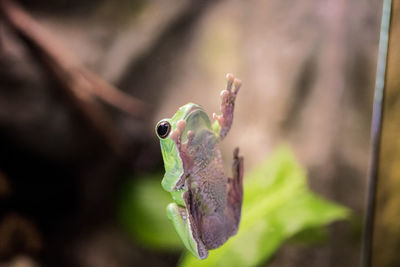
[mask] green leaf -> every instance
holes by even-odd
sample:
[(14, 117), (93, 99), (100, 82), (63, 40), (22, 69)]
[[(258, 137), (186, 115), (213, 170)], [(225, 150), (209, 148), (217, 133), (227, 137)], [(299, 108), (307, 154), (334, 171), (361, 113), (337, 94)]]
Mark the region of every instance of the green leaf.
[(329, 234), (326, 228), (322, 226), (318, 226), (320, 227), (313, 227), (305, 229), (296, 234), (288, 240), (290, 243), (298, 245), (308, 245), (325, 244), (328, 239)]
[(160, 182), (163, 174), (157, 173), (158, 174), (142, 176), (135, 179), (129, 179), (122, 187), (119, 193), (119, 199), (117, 205), (117, 214), (120, 222), (130, 235), (142, 245), (154, 249), (175, 251), (182, 249), (183, 245), (173, 226), (167, 217), (166, 210), (168, 203), (172, 202), (170, 194), (162, 189)]
[(284, 242), (305, 230), (320, 227), (336, 220), (348, 218), (350, 211), (344, 207), (326, 200), (310, 192), (307, 186), (305, 171), (297, 162), (289, 147), (280, 147), (271, 157), (245, 176), (245, 188), (241, 222), (238, 234), (228, 240), (228, 242), (218, 249), (210, 251), (209, 257), (204, 260), (198, 260), (187, 252), (180, 263), (180, 267), (197, 266), (256, 266), (268, 260)]

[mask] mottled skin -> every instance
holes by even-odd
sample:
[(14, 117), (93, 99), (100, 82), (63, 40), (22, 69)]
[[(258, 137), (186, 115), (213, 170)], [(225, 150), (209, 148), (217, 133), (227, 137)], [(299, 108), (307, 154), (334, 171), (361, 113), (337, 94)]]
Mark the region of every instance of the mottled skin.
[[(229, 237), (236, 234), (239, 225), (243, 191), (242, 187), (243, 167), (243, 158), (239, 156), (239, 149), (234, 150), (234, 158), (231, 178), (225, 175), (223, 167), (219, 143), (227, 134), (231, 126), (233, 118), (234, 102), (240, 86), (240, 81), (227, 74), (227, 89), (221, 92), (221, 115), (212, 114), (215, 121), (212, 126), (208, 117), (202, 108), (196, 104), (190, 103), (180, 108), (173, 118), (163, 120), (159, 123), (167, 121), (171, 124), (171, 131), (166, 138), (160, 138), (166, 173), (162, 182), (164, 189), (170, 192), (175, 202), (168, 205), (167, 210), (168, 216), (172, 221), (185, 246), (198, 258), (203, 259), (208, 256), (208, 250), (217, 248), (226, 242)], [(234, 91), (231, 85), (235, 85)]]

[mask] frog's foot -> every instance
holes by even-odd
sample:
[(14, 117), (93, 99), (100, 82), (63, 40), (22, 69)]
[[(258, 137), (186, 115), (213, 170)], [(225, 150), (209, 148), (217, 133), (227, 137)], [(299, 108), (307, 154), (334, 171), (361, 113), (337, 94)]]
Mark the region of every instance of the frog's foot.
[[(231, 74), (227, 74), (226, 79), (227, 77), (227, 88), (221, 92), (221, 115), (217, 115), (215, 112), (213, 115), (214, 120), (218, 121), (220, 128), (219, 135), (222, 140), (226, 136), (230, 129), (232, 124), (234, 107), (235, 100), (241, 86), (241, 80), (237, 79)], [(234, 88), (232, 91), (232, 86)]]
[(188, 146), (191, 146), (192, 143), (195, 136), (195, 135), (194, 131), (190, 130), (187, 133), (187, 141), (186, 143), (182, 143), (182, 135), (186, 125), (186, 121), (182, 120), (181, 120), (177, 122), (177, 126), (175, 130), (170, 134), (170, 138), (175, 142), (177, 146), (179, 151), (181, 152), (184, 150), (188, 150)]
[(182, 134), (186, 125), (186, 121), (182, 120), (181, 120), (176, 123), (176, 128), (175, 130), (171, 132), (170, 137), (176, 144), (179, 150), (180, 150), (181, 146), (182, 146), (181, 141)]
[(243, 157), (239, 156), (239, 148), (235, 148), (233, 155), (233, 159), (234, 159), (232, 167), (233, 178), (228, 178), (228, 207), (230, 207), (230, 211), (229, 213), (232, 218), (236, 223), (236, 228), (234, 232), (236, 232), (240, 220), (243, 195)]

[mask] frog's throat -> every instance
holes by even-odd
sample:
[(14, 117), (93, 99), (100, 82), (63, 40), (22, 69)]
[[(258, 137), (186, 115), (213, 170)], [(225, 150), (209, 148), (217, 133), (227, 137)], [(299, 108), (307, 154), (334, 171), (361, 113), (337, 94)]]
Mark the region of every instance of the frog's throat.
[(196, 104), (192, 104), (192, 106), (189, 111), (185, 114), (184, 119), (184, 120), (188, 120), (186, 119), (193, 113), (199, 110), (203, 110), (204, 112), (204, 109), (200, 106)]

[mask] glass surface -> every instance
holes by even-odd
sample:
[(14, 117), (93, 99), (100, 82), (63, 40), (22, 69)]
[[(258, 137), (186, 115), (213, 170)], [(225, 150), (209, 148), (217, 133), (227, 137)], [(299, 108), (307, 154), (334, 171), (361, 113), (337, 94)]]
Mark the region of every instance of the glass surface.
[[(33, 0), (17, 2), (0, 1), (0, 191), (0, 264), (37, 266), (231, 266), (236, 263), (242, 266), (357, 266), (360, 260), (370, 149), (370, 132), (379, 40), (382, 1), (281, 1), (196, 1), (182, 0), (60, 1)], [(201, 262), (189, 256), (166, 214), (166, 206), (173, 201), (170, 194), (162, 190), (161, 183), (164, 171), (159, 142), (154, 129), (161, 118), (171, 118), (180, 107), (190, 102), (202, 105), (213, 123), (213, 112), (220, 114), (221, 90), (226, 88), (226, 73), (232, 73), (243, 82), (236, 100), (232, 128), (220, 145), (226, 176), (232, 176), (233, 150), (238, 146), (244, 159), (244, 199), (241, 223), (238, 234), (219, 249), (210, 252), (210, 258)], [(388, 135), (388, 146), (397, 137)]]

